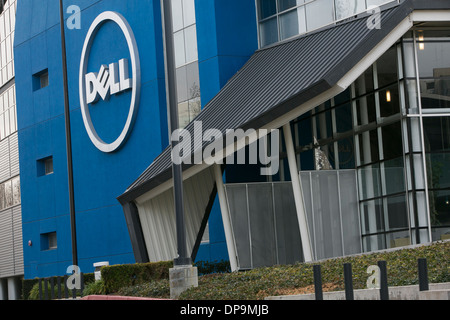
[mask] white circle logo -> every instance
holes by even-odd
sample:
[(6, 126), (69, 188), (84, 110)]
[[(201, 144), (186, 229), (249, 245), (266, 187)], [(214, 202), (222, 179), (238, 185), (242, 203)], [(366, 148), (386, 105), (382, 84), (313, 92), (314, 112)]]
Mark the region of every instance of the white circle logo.
[[(90, 27), (83, 47), (80, 64), (79, 85), (80, 104), (83, 120), (88, 134), (93, 144), (101, 151), (107, 153), (113, 152), (120, 148), (125, 142), (129, 135), (137, 114), (140, 96), (140, 84), (141, 80), (139, 55), (135, 38), (130, 26), (123, 16), (115, 12), (108, 11), (99, 15), (94, 21)], [(126, 123), (119, 137), (112, 143), (106, 143), (100, 138), (95, 129), (90, 115), (89, 104), (94, 103), (100, 99), (107, 100), (110, 95), (132, 89), (130, 108)], [(109, 66), (101, 65), (98, 73), (91, 73), (87, 74), (87, 66), (93, 41), (98, 31), (104, 23), (109, 21), (115, 22), (120, 28), (125, 36), (130, 52), (132, 72), (132, 79), (129, 78), (129, 64), (128, 59), (122, 59), (115, 63), (110, 64)]]

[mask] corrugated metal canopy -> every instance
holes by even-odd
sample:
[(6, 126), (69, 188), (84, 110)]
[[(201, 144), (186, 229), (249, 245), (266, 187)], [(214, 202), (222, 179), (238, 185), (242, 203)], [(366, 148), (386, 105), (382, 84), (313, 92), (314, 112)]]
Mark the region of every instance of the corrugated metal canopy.
[[(220, 130), (223, 134), (229, 129), (258, 129), (336, 85), (341, 78), (349, 72), (356, 63), (362, 59), (417, 7), (424, 6), (424, 1), (410, 0), (384, 9), (381, 13), (381, 29), (367, 28), (367, 22), (370, 15), (366, 14), (302, 36), (258, 50), (243, 67), (205, 107), (195, 120), (202, 121), (203, 131), (212, 128)], [(122, 203), (131, 201), (172, 178), (171, 151), (169, 146), (118, 199)], [(194, 126), (191, 122), (185, 129), (193, 134)], [(195, 145), (192, 150), (205, 146)], [(187, 164), (184, 169), (191, 166)]]

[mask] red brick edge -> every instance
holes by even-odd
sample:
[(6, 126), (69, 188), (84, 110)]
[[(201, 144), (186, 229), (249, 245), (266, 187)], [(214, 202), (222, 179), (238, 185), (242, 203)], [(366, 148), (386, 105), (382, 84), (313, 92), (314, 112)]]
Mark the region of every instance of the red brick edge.
[(105, 295), (89, 295), (91, 296), (86, 296), (80, 299), (83, 300), (168, 300), (166, 299), (159, 299), (153, 298), (137, 297), (123, 296)]

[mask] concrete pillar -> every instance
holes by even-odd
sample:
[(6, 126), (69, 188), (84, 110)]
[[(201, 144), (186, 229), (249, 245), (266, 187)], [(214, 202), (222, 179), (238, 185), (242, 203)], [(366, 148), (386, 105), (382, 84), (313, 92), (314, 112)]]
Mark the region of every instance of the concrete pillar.
[(197, 268), (190, 265), (184, 266), (176, 266), (169, 270), (170, 288), (170, 299), (176, 299), (185, 291), (193, 287), (198, 287), (198, 272)]
[(7, 279), (9, 280), (7, 281), (8, 285), (8, 299), (11, 300), (20, 300), (21, 298), (21, 282), (19, 278), (17, 277), (12, 277)]
[(224, 228), (226, 239), (228, 253), (229, 255), (230, 265), (232, 272), (237, 271), (238, 267), (236, 247), (235, 244), (230, 217), (230, 213), (228, 207), (225, 190), (223, 182), (223, 177), (221, 168), (219, 164), (214, 164), (214, 171), (217, 189)]
[(297, 164), (291, 130), (290, 123), (283, 126), (284, 137), (287, 151), (288, 161), (292, 184), (297, 215), (298, 220), (303, 251), (305, 262), (309, 262), (313, 261), (313, 254), (307, 221), (306, 213), (304, 208), (304, 204), (303, 193), (301, 188), (301, 184)]

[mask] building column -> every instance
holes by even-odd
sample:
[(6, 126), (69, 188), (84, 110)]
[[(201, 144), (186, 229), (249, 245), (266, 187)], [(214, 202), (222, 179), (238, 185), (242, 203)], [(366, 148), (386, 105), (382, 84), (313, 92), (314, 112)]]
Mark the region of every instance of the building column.
[(237, 256), (235, 243), (233, 235), (231, 222), (230, 218), (230, 214), (227, 203), (225, 190), (223, 180), (223, 174), (220, 165), (214, 163), (214, 173), (216, 182), (217, 190), (220, 206), (224, 228), (227, 246), (230, 262), (231, 269), (233, 272), (238, 270)]
[(290, 123), (283, 126), (284, 137), (287, 151), (288, 161), (292, 184), (294, 197), (298, 220), (303, 251), (305, 262), (309, 262), (313, 261), (313, 255), (309, 231), (305, 209), (304, 204), (303, 194), (297, 164)]
[(7, 290), (8, 292), (7, 280), (5, 279), (0, 278), (0, 301), (7, 300), (8, 300), (8, 295)]
[(8, 290), (8, 300), (20, 300), (21, 294), (20, 295), (21, 290), (20, 285), (20, 279), (17, 277), (10, 277), (12, 278), (8, 278), (7, 282)]

